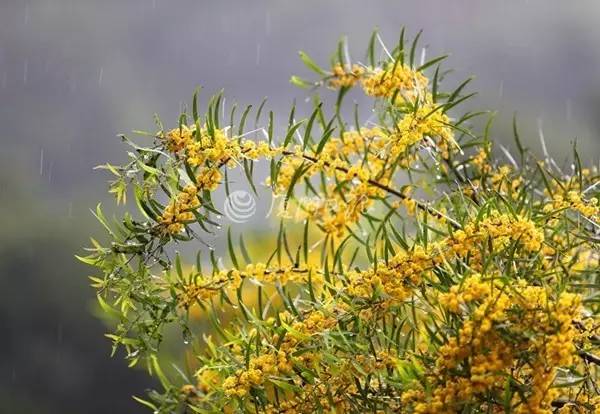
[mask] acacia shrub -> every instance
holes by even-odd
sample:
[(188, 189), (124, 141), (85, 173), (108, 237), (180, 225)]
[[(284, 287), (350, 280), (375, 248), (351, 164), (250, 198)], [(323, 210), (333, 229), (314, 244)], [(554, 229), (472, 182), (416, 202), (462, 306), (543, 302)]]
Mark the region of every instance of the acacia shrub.
[[(183, 113), (174, 128), (164, 128), (157, 119), (157, 130), (136, 142), (122, 136), (132, 148), (128, 165), (104, 165), (115, 177), (109, 188), (120, 203), (132, 197), (138, 210), (110, 223), (98, 208), (96, 213), (112, 239), (108, 246), (95, 242), (83, 260), (99, 269), (92, 279), (102, 308), (119, 321), (111, 337), (115, 348), (123, 347), (132, 366), (144, 362), (165, 388), (139, 400), (156, 412), (376, 413), (498, 413), (596, 412), (599, 405), (597, 382), (598, 304), (599, 170), (583, 167), (575, 149), (572, 166), (561, 168), (550, 156), (540, 158), (523, 146), (515, 126), (516, 154), (496, 157), (489, 125), (477, 134), (469, 124), (486, 113), (459, 113), (460, 104), (472, 95), (465, 92), (468, 80), (447, 91), (442, 57), (419, 63), (415, 57), (419, 36), (409, 43), (403, 30), (397, 45), (387, 49), (376, 32), (370, 40), (365, 62), (352, 62), (342, 41), (326, 70), (301, 51), (300, 58), (315, 74), (315, 81), (292, 77), (292, 83), (314, 91), (314, 110), (306, 119), (296, 120), (295, 107), (285, 116), (289, 121), (282, 135), (275, 132), (275, 116), (262, 105), (254, 112), (251, 107), (222, 116), (223, 94), (214, 95), (201, 115), (196, 93), (190, 110)], [(242, 169), (252, 192), (261, 183), (284, 202), (271, 254), (261, 259), (251, 258), (240, 234), (227, 229), (228, 263), (220, 262), (211, 248), (203, 243), (203, 233), (217, 231), (222, 220), (213, 199), (216, 191), (230, 192), (228, 170)], [(177, 324), (192, 347), (197, 372), (176, 377), (165, 374), (158, 353), (166, 325)], [(372, 100), (372, 116), (367, 120), (344, 100), (350, 90), (359, 91)], [(213, 324), (213, 335), (201, 335), (190, 327), (190, 312), (204, 314)], [(173, 246), (193, 244), (199, 251), (194, 265), (173, 252)], [(320, 102), (317, 91), (324, 87), (338, 92), (334, 102)], [(268, 176), (256, 178), (255, 163), (267, 163)], [(253, 117), (259, 128), (248, 131), (247, 125)]]

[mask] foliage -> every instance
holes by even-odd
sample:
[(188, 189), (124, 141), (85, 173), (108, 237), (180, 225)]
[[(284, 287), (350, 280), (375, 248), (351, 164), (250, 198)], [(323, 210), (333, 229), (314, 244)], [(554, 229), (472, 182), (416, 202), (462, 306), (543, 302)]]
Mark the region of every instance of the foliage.
[[(599, 178), (597, 169), (583, 168), (574, 149), (572, 166), (561, 168), (548, 156), (541, 160), (521, 144), (515, 123), (516, 157), (505, 151), (509, 164), (497, 160), (490, 136), (491, 117), (482, 134), (473, 133), (468, 124), (485, 113), (455, 115), (460, 104), (472, 95), (465, 93), (468, 80), (449, 91), (443, 91), (447, 72), (440, 67), (443, 57), (420, 63), (416, 61), (418, 37), (407, 43), (403, 30), (395, 48), (387, 49), (376, 32), (370, 40), (365, 64), (352, 63), (342, 40), (327, 71), (302, 52), (299, 57), (319, 77), (315, 82), (293, 77), (291, 82), (314, 91), (314, 112), (298, 122), (293, 107), (285, 131), (277, 134), (273, 112), (266, 113), (263, 103), (253, 115), (249, 106), (238, 115), (233, 108), (227, 122), (221, 114), (222, 94), (211, 97), (205, 114), (200, 115), (195, 93), (191, 113), (183, 113), (174, 129), (167, 130), (157, 120), (158, 130), (141, 146), (123, 137), (133, 149), (127, 166), (103, 166), (116, 176), (109, 189), (123, 202), (131, 189), (140, 214), (109, 223), (98, 207), (96, 214), (113, 240), (107, 247), (95, 242), (83, 261), (97, 267), (102, 274), (92, 278), (102, 308), (120, 321), (111, 335), (115, 348), (125, 347), (131, 366), (143, 360), (165, 387), (141, 402), (157, 412), (259, 412), (276, 413), (333, 412), (402, 412), (411, 413), (512, 412), (519, 413), (594, 412), (600, 407), (597, 387), (598, 303)], [(202, 233), (219, 230), (220, 213), (213, 203), (213, 192), (222, 186), (229, 195), (228, 169), (243, 169), (250, 189), (256, 190), (256, 162), (270, 163), (266, 186), (285, 201), (273, 251), (263, 262), (251, 259), (241, 237), (228, 230), (229, 267), (223, 266), (202, 239)], [(196, 343), (194, 356), (199, 367), (193, 378), (167, 378), (157, 354), (167, 324), (179, 324), (186, 338)], [(362, 124), (357, 105), (352, 115), (344, 99), (351, 90), (361, 91), (373, 101), (373, 116)], [(190, 329), (189, 316), (201, 308), (213, 322), (214, 336), (198, 336)], [(198, 242), (197, 264), (190, 270), (172, 250), (174, 245)], [(337, 98), (328, 111), (316, 93), (323, 87), (337, 91)], [(246, 124), (253, 117), (260, 128), (247, 132)], [(248, 137), (258, 130), (265, 138), (257, 141)], [(223, 320), (223, 309), (236, 315)], [(308, 258), (317, 246), (318, 258)]]

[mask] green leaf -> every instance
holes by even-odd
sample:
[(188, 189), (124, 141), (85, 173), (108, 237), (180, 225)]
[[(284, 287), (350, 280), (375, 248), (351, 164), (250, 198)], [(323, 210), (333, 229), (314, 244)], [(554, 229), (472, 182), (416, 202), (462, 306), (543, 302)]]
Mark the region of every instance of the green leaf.
[[(518, 130), (517, 121), (517, 116), (516, 111), (513, 115), (512, 125), (513, 131), (513, 135), (518, 149), (522, 158), (525, 151), (525, 149), (522, 144)], [(523, 165), (522, 161), (520, 165)]]
[(319, 103), (318, 105), (313, 111), (309, 119), (306, 127), (305, 130), (303, 142), (303, 150), (307, 148), (308, 145), (311, 140), (311, 133), (314, 122), (320, 109), (323, 103)]
[(279, 388), (285, 391), (290, 392), (296, 393), (301, 392), (302, 388), (292, 383), (272, 378), (269, 378), (269, 382), (270, 382)]
[(288, 130), (285, 137), (283, 145), (284, 148), (288, 146), (294, 136), (295, 133), (302, 124), (302, 123), (306, 121), (305, 119), (304, 119), (300, 121), (291, 126)]
[(326, 76), (326, 72), (315, 63), (305, 52), (299, 50), (299, 54), (300, 58), (305, 65), (310, 69), (322, 76)]
[(179, 253), (180, 252), (176, 252), (175, 260), (176, 268), (176, 272), (178, 276), (178, 278), (182, 281), (184, 281), (183, 268), (182, 269), (181, 257)]
[(192, 114), (194, 122), (195, 123), (199, 122), (198, 105), (197, 100), (199, 92), (201, 88), (197, 88), (194, 92), (192, 102)]
[(314, 84), (295, 75), (292, 75), (290, 79), (290, 83), (297, 87), (304, 89), (307, 89), (313, 86), (314, 86)]
[(232, 263), (236, 269), (239, 269), (239, 267), (236, 255), (234, 249), (232, 241), (231, 233), (231, 229), (229, 226), (227, 233), (227, 240), (229, 253)]
[(417, 68), (416, 71), (423, 71), (429, 67), (447, 58), (448, 56), (449, 55), (444, 55), (439, 57), (438, 57), (431, 60), (425, 63)]
[(259, 120), (267, 100), (266, 96), (262, 101), (259, 107), (258, 108), (255, 119), (255, 125), (258, 125)]
[(238, 135), (241, 136), (243, 133), (247, 116), (252, 107), (252, 105), (248, 105), (244, 111), (240, 120), (238, 131)]
[(99, 295), (97, 295), (97, 299), (100, 306), (103, 312), (109, 316), (111, 318), (118, 319), (121, 317), (121, 313), (117, 310), (112, 307)]
[(156, 355), (152, 354), (151, 356), (150, 354), (150, 360), (151, 366), (154, 372), (158, 378), (161, 384), (165, 390), (169, 388), (169, 382), (167, 378), (161, 368), (159, 364), (158, 359)]
[(158, 407), (150, 402), (146, 400), (144, 400), (138, 397), (134, 396), (132, 396), (133, 399), (139, 403), (149, 408), (154, 412), (158, 412)]
[(375, 67), (376, 62), (375, 61), (375, 43), (377, 36), (378, 32), (376, 28), (372, 33), (370, 38), (368, 47), (367, 52), (367, 56), (369, 63), (371, 67)]
[(415, 58), (416, 48), (420, 37), (422, 33), (422, 30), (420, 30), (415, 37), (411, 46), (410, 55), (410, 59), (409, 64), (410, 62), (410, 67), (414, 67), (415, 62)]

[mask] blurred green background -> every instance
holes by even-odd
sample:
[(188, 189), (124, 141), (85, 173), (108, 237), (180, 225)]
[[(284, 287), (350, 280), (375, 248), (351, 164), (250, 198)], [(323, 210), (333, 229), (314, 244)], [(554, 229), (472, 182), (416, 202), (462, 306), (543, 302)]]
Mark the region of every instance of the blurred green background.
[(524, 137), (539, 151), (538, 126), (542, 125), (549, 148), (561, 160), (576, 137), (585, 163), (598, 163), (600, 116), (600, 2), (594, 1), (509, 0), (498, 2), (455, 0), (396, 1), (314, 0), (295, 1), (229, 0), (0, 0), (0, 296), (0, 413), (68, 413), (145, 412), (130, 398), (154, 384), (143, 372), (127, 369), (121, 358), (109, 358), (110, 346), (103, 336), (106, 327), (93, 315), (93, 291), (87, 286), (90, 270), (72, 258), (100, 229), (88, 209), (100, 201), (110, 204), (104, 192), (106, 175), (92, 170), (96, 164), (122, 161), (126, 154), (115, 134), (136, 129), (153, 130), (152, 113), (158, 113), (173, 125), (184, 102), (188, 102), (195, 87), (202, 84), (209, 93), (225, 88), (228, 98), (247, 105), (268, 96), (271, 108), (285, 112), (295, 96), (308, 109), (302, 93), (288, 83), (290, 74), (306, 74), (296, 55), (301, 48), (320, 62), (326, 62), (340, 35), (347, 34), (354, 59), (362, 60), (371, 30), (378, 26), (385, 41), (393, 45), (403, 24), (411, 34), (423, 28), (427, 56), (451, 52), (447, 65), (456, 69), (456, 77), (477, 76), (472, 88), (481, 93), (471, 105), (500, 110), (493, 137), (510, 142), (509, 126), (513, 111), (518, 111)]

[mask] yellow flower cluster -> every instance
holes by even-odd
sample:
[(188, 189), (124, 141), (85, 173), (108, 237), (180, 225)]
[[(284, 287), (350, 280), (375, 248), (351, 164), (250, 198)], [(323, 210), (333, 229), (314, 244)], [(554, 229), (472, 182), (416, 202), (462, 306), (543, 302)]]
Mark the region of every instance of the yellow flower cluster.
[(421, 72), (413, 69), (408, 65), (397, 62), (389, 62), (382, 67), (366, 68), (356, 64), (346, 65), (336, 64), (333, 68), (327, 83), (329, 87), (336, 89), (353, 87), (360, 82), (365, 95), (377, 98), (391, 98), (395, 96), (394, 104), (413, 103), (418, 99), (422, 101), (431, 101), (431, 95), (428, 90), (429, 79)]
[(233, 166), (235, 162), (241, 155), (241, 148), (237, 141), (228, 139), (226, 133), (220, 129), (215, 129), (212, 135), (205, 129), (203, 128), (198, 135), (196, 139), (191, 140), (186, 145), (185, 150), (187, 161), (193, 167), (205, 164), (207, 161), (210, 165), (227, 164)]
[(401, 302), (410, 296), (414, 288), (421, 283), (424, 273), (431, 269), (433, 262), (431, 255), (421, 246), (416, 246), (411, 252), (400, 252), (390, 260), (389, 264), (380, 264), (374, 269), (370, 269), (360, 272), (350, 272), (348, 276), (349, 281), (348, 292), (354, 296), (366, 299), (372, 298), (375, 293), (379, 293), (383, 294), (385, 299), (392, 303)]
[(221, 182), (222, 178), (222, 175), (219, 169), (213, 168), (202, 168), (196, 178), (198, 188), (207, 190), (212, 191), (216, 190)]
[(165, 136), (166, 146), (173, 153), (184, 153), (186, 161), (193, 167), (204, 165), (213, 168), (219, 168), (224, 165), (234, 167), (239, 160), (243, 158), (255, 160), (262, 158), (268, 159), (282, 152), (282, 148), (271, 148), (266, 141), (255, 142), (250, 140), (241, 140), (228, 137), (225, 129), (215, 129), (211, 132), (203, 126), (198, 133), (194, 124), (190, 127), (183, 125), (181, 127), (170, 130)]
[(281, 402), (278, 407), (271, 405), (266, 407), (266, 413), (271, 414), (311, 414), (317, 412), (344, 413), (352, 412), (352, 405), (350, 401), (350, 396), (355, 395), (358, 391), (358, 386), (354, 383), (355, 379), (350, 370), (343, 371), (351, 365), (347, 363), (335, 370), (329, 369), (320, 373), (319, 377), (315, 379), (314, 384), (304, 384), (301, 391), (292, 397)]
[(178, 304), (187, 309), (197, 301), (203, 301), (211, 298), (218, 294), (221, 289), (227, 288), (236, 289), (241, 286), (243, 280), (248, 279), (252, 279), (259, 282), (272, 284), (277, 283), (285, 284), (289, 282), (300, 282), (308, 280), (310, 275), (311, 282), (317, 286), (323, 282), (323, 276), (321, 271), (311, 266), (300, 268), (289, 265), (276, 268), (267, 268), (265, 263), (258, 263), (248, 264), (244, 270), (232, 269), (225, 269), (220, 271), (209, 277), (196, 277), (193, 282), (182, 286)]
[(305, 202), (301, 201), (302, 217), (312, 220), (320, 225), (323, 231), (336, 237), (343, 237), (346, 231), (346, 226), (349, 222), (345, 201), (338, 196), (328, 199), (312, 199)]
[(577, 211), (584, 216), (588, 218), (597, 220), (600, 219), (600, 207), (598, 204), (598, 199), (594, 198), (588, 200), (584, 200), (579, 192), (571, 190), (567, 192), (566, 197), (559, 194), (555, 195), (552, 201), (544, 206), (544, 211), (547, 213), (555, 211), (567, 209), (569, 208)]
[(183, 189), (177, 196), (172, 199), (165, 209), (160, 219), (160, 223), (165, 227), (166, 232), (173, 234), (180, 233), (184, 228), (185, 224), (194, 220), (194, 215), (193, 211), (201, 205), (197, 195), (198, 191), (196, 186), (190, 184)]
[(363, 90), (369, 96), (390, 98), (397, 93), (396, 103), (401, 103), (407, 101), (413, 102), (417, 97), (424, 98), (426, 94), (428, 85), (428, 79), (420, 72), (413, 70), (408, 65), (394, 64), (389, 64), (384, 68), (376, 69), (364, 77), (362, 84)]
[(373, 203), (373, 198), (382, 196), (383, 191), (378, 188), (361, 181), (357, 184), (350, 187), (349, 191), (343, 195), (338, 192), (334, 191), (335, 186), (331, 185), (328, 189), (332, 196), (326, 199), (316, 199), (300, 200), (299, 202), (302, 213), (299, 218), (308, 218), (316, 223), (326, 233), (334, 236), (340, 238), (346, 234), (348, 226), (359, 221), (361, 214), (367, 210)]
[(513, 177), (513, 170), (509, 165), (504, 165), (499, 167), (497, 171), (490, 175), (490, 179), (492, 187), (497, 191), (502, 194), (506, 194), (510, 191), (514, 192), (518, 190), (523, 183), (523, 179), (521, 176)]
[(381, 157), (377, 156), (385, 146), (388, 140), (388, 134), (382, 129), (378, 127), (367, 128), (363, 127), (358, 131), (345, 131), (340, 138), (332, 138), (326, 145), (325, 150), (344, 154), (346, 156), (364, 156), (364, 152), (369, 150), (367, 155), (369, 163), (376, 163)]
[[(273, 186), (276, 193), (286, 194), (297, 170), (302, 166), (308, 164), (303, 176), (308, 178), (321, 173), (338, 181), (345, 182), (350, 188), (345, 187), (343, 194), (337, 185), (330, 185), (328, 191), (332, 196), (318, 201), (310, 201), (300, 206), (307, 214), (302, 216), (316, 220), (325, 232), (341, 237), (345, 234), (346, 225), (357, 222), (362, 212), (372, 205), (372, 199), (385, 196), (385, 191), (380, 186), (388, 186), (391, 181), (392, 169), (386, 168), (390, 157), (399, 161), (401, 166), (406, 167), (414, 160), (414, 154), (409, 154), (408, 150), (426, 137), (439, 140), (437, 147), (444, 157), (448, 155), (448, 144), (455, 141), (451, 130), (447, 125), (451, 121), (440, 111), (433, 111), (431, 105), (420, 107), (416, 113), (406, 115), (398, 125), (398, 132), (389, 134), (377, 127), (344, 132), (340, 138), (333, 138), (328, 141), (319, 154), (304, 156), (299, 145), (294, 152), (283, 157)], [(410, 213), (414, 214), (415, 202), (407, 198), (405, 204)], [(269, 177), (266, 184), (272, 184)]]
[(217, 189), (222, 180), (222, 175), (220, 168), (224, 166), (233, 167), (243, 159), (257, 160), (262, 158), (269, 159), (282, 152), (282, 148), (271, 148), (267, 142), (263, 141), (256, 143), (250, 140), (229, 139), (224, 129), (214, 129), (211, 134), (207, 128), (203, 128), (198, 132), (195, 126), (180, 125), (182, 126), (168, 131), (164, 137), (165, 145), (168, 150), (179, 156), (183, 156), (187, 163), (192, 167), (199, 167), (195, 178), (196, 186), (188, 185), (185, 190), (172, 199), (162, 215), (161, 222), (170, 234), (180, 233), (184, 228), (185, 223), (191, 221), (194, 217), (190, 210), (197, 208), (200, 204), (197, 198), (198, 191), (204, 190), (213, 191)]
[(212, 168), (202, 168), (196, 178), (196, 184), (189, 184), (171, 200), (163, 212), (160, 218), (160, 222), (164, 227), (166, 232), (170, 234), (177, 234), (183, 231), (185, 224), (193, 221), (195, 217), (193, 211), (197, 209), (201, 204), (198, 197), (198, 192), (202, 190), (214, 191), (221, 183), (222, 175), (218, 169)]
[(471, 160), (471, 164), (482, 174), (487, 174), (491, 172), (492, 167), (489, 158), (489, 152), (486, 148), (482, 148)]
[(448, 158), (449, 144), (454, 144), (454, 138), (450, 124), (450, 120), (447, 115), (442, 112), (440, 108), (436, 108), (433, 104), (422, 104), (414, 111), (406, 114), (397, 125), (397, 132), (390, 137), (391, 144), (390, 153), (396, 157), (405, 153), (407, 150), (427, 137), (437, 140), (437, 150), (441, 153), (443, 158)]
[(203, 393), (206, 394), (220, 384), (220, 377), (219, 373), (215, 370), (211, 369), (201, 369), (196, 375), (197, 380), (197, 384), (196, 388)]
[(358, 82), (365, 72), (364, 68), (360, 66), (355, 64), (349, 69), (347, 67), (337, 64), (332, 69), (332, 77), (328, 80), (328, 85), (333, 88), (345, 88), (352, 87)]
[[(338, 363), (334, 366), (326, 366), (314, 371), (317, 375), (310, 383), (302, 383), (299, 392), (294, 395), (286, 396), (285, 400), (280, 402), (278, 407), (272, 404), (266, 407), (265, 412), (271, 414), (310, 414), (316, 412), (347, 413), (352, 412), (357, 408), (352, 406), (351, 398), (359, 393), (359, 388), (357, 384), (357, 378), (361, 378), (366, 374), (373, 376), (370, 382), (363, 380), (359, 380), (363, 386), (368, 386), (374, 389), (380, 389), (380, 383), (375, 380), (377, 374), (384, 372), (388, 369), (393, 369), (397, 363), (397, 358), (386, 351), (378, 351), (373, 355), (340, 356)], [(393, 408), (400, 408), (391, 400), (389, 406)]]
[(508, 214), (501, 214), (496, 211), (478, 222), (465, 225), (463, 229), (455, 231), (450, 237), (439, 243), (439, 249), (445, 251), (438, 259), (449, 258), (454, 254), (462, 258), (470, 257), (472, 266), (476, 268), (481, 261), (481, 249), (488, 241), (494, 253), (500, 252), (514, 243), (519, 243), (522, 247), (522, 251), (526, 253), (536, 253), (541, 249), (544, 241), (544, 234), (542, 229), (536, 226), (534, 222), (522, 216), (515, 217)]
[(419, 386), (406, 391), (402, 401), (413, 408), (415, 413), (425, 414), (458, 412), (463, 407), (473, 402), (473, 398), (493, 392), (500, 393), (504, 390), (507, 376), (512, 375), (515, 380), (527, 387), (513, 397), (512, 405), (516, 413), (550, 414), (553, 410), (551, 404), (560, 393), (552, 388), (557, 368), (567, 366), (573, 363), (576, 352), (575, 341), (578, 335), (572, 321), (581, 316), (581, 296), (570, 293), (560, 293), (557, 297), (550, 296), (546, 288), (529, 285), (522, 280), (510, 288), (501, 284), (499, 278), (473, 275), (440, 296), (440, 304), (449, 312), (463, 314), (465, 318), (457, 336), (449, 338), (438, 350), (436, 368), (429, 376), (434, 386), (431, 393), (427, 393)]
[(358, 79), (362, 78), (362, 86), (366, 95), (374, 97), (383, 97), (390, 98), (396, 95), (395, 104), (410, 103), (416, 103), (418, 98), (418, 107), (416, 113), (408, 112), (397, 126), (397, 131), (389, 136), (390, 146), (389, 152), (395, 157), (403, 155), (408, 157), (400, 164), (405, 167), (409, 165), (413, 157), (406, 155), (406, 150), (427, 137), (438, 140), (437, 149), (443, 158), (448, 158), (450, 149), (449, 144), (455, 144), (449, 118), (440, 109), (435, 107), (428, 89), (428, 79), (423, 73), (412, 69), (408, 65), (390, 64), (388, 66), (365, 72), (364, 69), (355, 65), (351, 73), (346, 72), (340, 65), (334, 67), (334, 79), (329, 86), (338, 87), (350, 87), (355, 85)]
[(183, 286), (179, 295), (178, 296), (178, 301), (179, 305), (186, 309), (190, 308), (198, 301), (202, 302), (213, 297), (218, 294), (220, 289), (230, 281), (229, 275), (218, 274), (210, 278), (199, 277), (195, 279), (194, 283), (187, 284)]
[(276, 355), (270, 354), (264, 354), (257, 357), (251, 358), (249, 362), (249, 368), (244, 370), (240, 369), (236, 371), (235, 375), (227, 377), (222, 384), (225, 395), (232, 396), (244, 397), (253, 386), (261, 386), (269, 376), (280, 374), (279, 365)]
[(195, 126), (189, 127), (186, 125), (182, 125), (178, 128), (175, 128), (167, 132), (166, 136), (163, 138), (166, 142), (166, 146), (168, 150), (176, 154), (186, 148), (189, 143), (192, 142), (195, 131)]
[[(421, 283), (423, 275), (435, 265), (443, 263), (456, 255), (463, 258), (470, 255), (473, 268), (481, 263), (481, 247), (489, 242), (495, 253), (503, 250), (513, 242), (519, 242), (523, 250), (530, 253), (539, 251), (544, 241), (544, 233), (530, 220), (494, 212), (477, 223), (469, 223), (462, 230), (458, 230), (451, 236), (439, 242), (429, 251), (418, 245), (412, 251), (406, 252), (402, 251), (392, 258), (387, 265), (379, 264), (374, 268), (359, 272), (353, 271), (348, 274), (349, 284), (347, 292), (356, 297), (371, 298), (375, 292), (383, 293), (392, 302), (401, 302), (411, 295), (414, 288)], [(479, 299), (483, 295), (488, 294), (489, 288), (484, 285), (484, 291), (477, 290), (481, 285), (473, 279), (466, 284), (467, 290), (460, 296), (456, 295), (458, 287), (453, 287), (448, 294), (442, 296), (441, 300), (457, 313), (460, 303)]]
[[(303, 154), (299, 146), (294, 152), (283, 157), (273, 188), (277, 194), (286, 194), (296, 172), (303, 164), (309, 166), (303, 174), (306, 179), (321, 173), (340, 182), (346, 183), (342, 192), (337, 184), (328, 185), (325, 196), (317, 200), (299, 200), (299, 206), (303, 213), (299, 218), (309, 218), (316, 221), (326, 233), (341, 237), (345, 234), (347, 225), (358, 221), (362, 212), (372, 205), (372, 198), (385, 196), (385, 191), (371, 183), (375, 181), (380, 185), (388, 185), (390, 174), (385, 171), (385, 157), (381, 155), (389, 142), (388, 135), (379, 128), (364, 128), (359, 131), (345, 131), (340, 138), (331, 138), (324, 146), (320, 154)], [(289, 211), (284, 211), (282, 215), (290, 217)], [(266, 184), (272, 184), (269, 177)]]
[[(406, 114), (398, 124), (396, 133), (388, 134), (379, 127), (363, 128), (359, 131), (345, 131), (340, 138), (331, 138), (324, 146), (319, 154), (304, 154), (301, 147), (297, 146), (294, 151), (287, 151), (281, 161), (274, 184), (268, 177), (266, 184), (272, 186), (277, 194), (287, 194), (298, 168), (304, 168), (303, 177), (308, 178), (318, 174), (323, 174), (345, 184), (342, 191), (338, 185), (330, 185), (328, 192), (332, 194), (318, 202), (306, 203), (300, 207), (306, 212), (306, 216), (316, 220), (325, 232), (340, 237), (344, 235), (348, 224), (356, 223), (362, 214), (372, 203), (372, 199), (385, 196), (385, 191), (380, 187), (389, 185), (393, 169), (389, 168), (390, 159), (406, 169), (417, 156), (409, 152), (416, 144), (428, 138), (433, 142), (437, 141), (436, 150), (444, 157), (448, 157), (450, 145), (455, 145), (449, 118), (431, 104), (425, 104), (418, 107), (416, 111)], [(410, 213), (414, 213), (415, 202), (406, 198), (406, 206)]]
[(337, 321), (334, 317), (327, 316), (321, 311), (311, 311), (302, 321), (297, 321), (292, 324), (290, 332), (282, 339), (276, 334), (272, 337), (271, 344), (280, 344), (278, 349), (272, 348), (259, 356), (250, 358), (247, 369), (238, 369), (235, 374), (227, 377), (222, 384), (226, 395), (244, 397), (252, 387), (261, 387), (270, 377), (289, 374), (293, 369), (294, 363), (311, 366), (318, 362), (318, 356), (310, 352), (302, 353), (295, 357), (292, 356), (299, 344), (311, 340), (312, 335), (316, 335), (336, 325)]
[(490, 283), (482, 283), (481, 276), (477, 274), (468, 278), (462, 285), (455, 285), (450, 288), (449, 292), (440, 295), (440, 304), (453, 313), (458, 313), (461, 305), (467, 304), (473, 301), (478, 301), (490, 295), (492, 287)]

